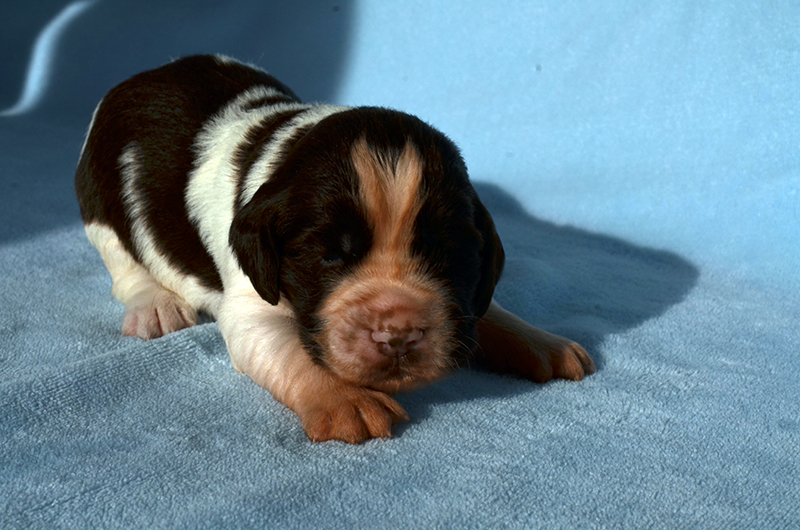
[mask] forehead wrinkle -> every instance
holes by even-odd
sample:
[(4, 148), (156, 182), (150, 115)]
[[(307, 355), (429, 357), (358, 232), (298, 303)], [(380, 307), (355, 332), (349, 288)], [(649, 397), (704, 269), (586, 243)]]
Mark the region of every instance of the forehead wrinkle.
[(353, 147), (351, 155), (360, 183), (360, 195), (373, 229), (375, 251), (392, 255), (408, 255), (413, 234), (414, 221), (419, 211), (421, 202), (420, 187), (422, 176), (422, 162), (416, 149), (411, 143), (407, 143), (397, 160), (395, 167), (368, 146), (363, 136)]

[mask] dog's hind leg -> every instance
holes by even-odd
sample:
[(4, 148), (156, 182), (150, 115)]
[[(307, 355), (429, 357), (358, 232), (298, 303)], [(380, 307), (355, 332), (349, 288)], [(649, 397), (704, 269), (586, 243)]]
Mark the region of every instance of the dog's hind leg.
[(150, 272), (127, 251), (113, 229), (101, 223), (90, 223), (85, 227), (88, 238), (99, 251), (104, 262), (112, 277), (112, 294), (125, 305), (126, 311), (122, 326), (122, 334), (128, 336), (136, 336), (146, 340), (156, 338), (181, 329), (195, 325), (197, 321), (197, 311), (178, 294), (167, 289), (152, 276)]

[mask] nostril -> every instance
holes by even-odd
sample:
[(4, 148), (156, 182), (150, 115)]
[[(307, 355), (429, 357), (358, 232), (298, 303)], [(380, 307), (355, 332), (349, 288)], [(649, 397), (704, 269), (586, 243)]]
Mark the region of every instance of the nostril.
[(394, 337), (389, 340), (387, 344), (391, 347), (394, 348), (398, 349), (404, 346), (406, 343), (402, 338), (398, 337)]
[(388, 330), (382, 331), (374, 330), (371, 334), (373, 341), (380, 343), (385, 343), (393, 346), (399, 344), (414, 342), (421, 340), (424, 335), (424, 330), (420, 329), (407, 329), (405, 330)]
[(416, 342), (422, 339), (424, 335), (424, 330), (420, 329), (411, 329), (406, 337), (406, 342), (410, 343), (412, 342)]
[(378, 351), (386, 355), (390, 355), (397, 356), (406, 354), (411, 348), (416, 343), (422, 339), (425, 333), (422, 329), (405, 329), (399, 330), (372, 331), (371, 335), (373, 340), (378, 346)]

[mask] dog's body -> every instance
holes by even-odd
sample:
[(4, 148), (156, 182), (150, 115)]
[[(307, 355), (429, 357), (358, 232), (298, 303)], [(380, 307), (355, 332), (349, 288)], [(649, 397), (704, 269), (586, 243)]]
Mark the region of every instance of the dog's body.
[(278, 80), (259, 70), (223, 57), (196, 55), (135, 76), (112, 90), (96, 109), (76, 173), (76, 188), (88, 237), (99, 250), (113, 278), (113, 294), (127, 306), (122, 333), (149, 339), (195, 324), (198, 310), (216, 317), (234, 365), (298, 414), (312, 440), (340, 439), (354, 443), (368, 438), (390, 436), (392, 425), (406, 418), (405, 410), (386, 394), (406, 391), (448, 375), (464, 359), (475, 358), (496, 369), (543, 381), (555, 376), (578, 380), (595, 369), (591, 360), (577, 344), (534, 328), (500, 308), (491, 298), (503, 266), (503, 250), (492, 221), (472, 187), (458, 150), (446, 137), (412, 116), (384, 109), (304, 104)]

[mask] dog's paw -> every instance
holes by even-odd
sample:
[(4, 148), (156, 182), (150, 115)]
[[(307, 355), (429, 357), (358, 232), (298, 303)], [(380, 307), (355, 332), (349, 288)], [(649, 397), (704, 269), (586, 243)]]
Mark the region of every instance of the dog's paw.
[(126, 336), (133, 336), (148, 340), (160, 337), (169, 333), (195, 325), (197, 320), (197, 312), (177, 295), (164, 289), (160, 289), (154, 292), (143, 293), (130, 301), (127, 306), (122, 326), (122, 334)]
[(479, 346), (475, 356), (494, 371), (518, 375), (541, 383), (556, 378), (560, 378), (578, 381), (595, 371), (595, 364), (585, 350), (577, 343), (563, 337), (546, 332), (530, 325), (493, 302), (488, 312), (478, 324)]
[(491, 369), (497, 372), (513, 374), (541, 383), (557, 378), (579, 381), (596, 370), (594, 362), (584, 349), (577, 343), (562, 337), (541, 332), (534, 340), (528, 335), (506, 337), (502, 349), (494, 349), (481, 360)]
[(384, 393), (357, 387), (342, 386), (334, 392), (314, 396), (311, 400), (303, 404), (297, 411), (307, 435), (313, 442), (321, 442), (331, 440), (339, 440), (354, 444), (373, 438), (391, 438), (391, 427), (408, 419), (408, 415), (399, 403)]
[(535, 344), (536, 350), (530, 344), (531, 350), (527, 355), (527, 363), (524, 357), (519, 362), (520, 375), (526, 376), (538, 382), (545, 382), (553, 378), (559, 378), (580, 381), (586, 376), (595, 372), (595, 364), (584, 348), (575, 342), (555, 335), (550, 335), (548, 339)]

